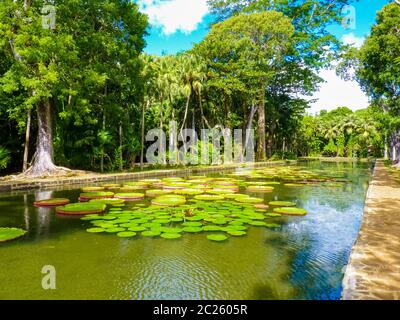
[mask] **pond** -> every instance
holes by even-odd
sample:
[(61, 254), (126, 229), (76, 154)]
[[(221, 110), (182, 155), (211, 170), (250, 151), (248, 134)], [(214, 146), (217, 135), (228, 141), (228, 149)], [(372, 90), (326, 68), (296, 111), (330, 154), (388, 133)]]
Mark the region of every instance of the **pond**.
[[(52, 198), (67, 198), (76, 203), (82, 191), (78, 189), (57, 191), (34, 191), (15, 195), (0, 194), (0, 227), (19, 227), (29, 232), (20, 239), (0, 244), (0, 299), (341, 299), (343, 272), (360, 227), (372, 165), (368, 163), (327, 163), (312, 161), (291, 166), (258, 168), (252, 171), (225, 172), (204, 177), (183, 177), (199, 185), (213, 181), (223, 189), (235, 184), (243, 194), (262, 199), (265, 204), (275, 201), (290, 201), (309, 212), (303, 216), (281, 215), (267, 215), (275, 209), (255, 209), (254, 204), (238, 202), (233, 199), (205, 201), (188, 196), (184, 207), (168, 207), (157, 209), (158, 219), (169, 212), (177, 221), (157, 221), (165, 227), (182, 227), (179, 217), (188, 222), (200, 222), (204, 225), (218, 225), (217, 219), (222, 226), (242, 226), (243, 234), (231, 235), (224, 228), (227, 240), (219, 242), (208, 239), (207, 235), (223, 233), (201, 232), (177, 231), (179, 238), (144, 237), (138, 232), (133, 238), (123, 238), (114, 233), (91, 233), (86, 231), (99, 226), (99, 221), (82, 220), (78, 217), (55, 214), (55, 208), (38, 208), (32, 205), (37, 200)], [(125, 218), (131, 214), (148, 215), (151, 198), (128, 203), (107, 214), (117, 216), (125, 211)], [(42, 268), (48, 265), (54, 266), (56, 271), (56, 290), (42, 289)], [(249, 185), (262, 186), (266, 182), (275, 189), (269, 192), (249, 189)], [(155, 217), (139, 222), (149, 231)], [(168, 184), (178, 186), (182, 181), (172, 179)], [(120, 225), (129, 227), (123, 219), (117, 218)], [(202, 219), (190, 218), (201, 213)], [(256, 220), (245, 220), (247, 214)], [(265, 221), (259, 225), (247, 223)]]

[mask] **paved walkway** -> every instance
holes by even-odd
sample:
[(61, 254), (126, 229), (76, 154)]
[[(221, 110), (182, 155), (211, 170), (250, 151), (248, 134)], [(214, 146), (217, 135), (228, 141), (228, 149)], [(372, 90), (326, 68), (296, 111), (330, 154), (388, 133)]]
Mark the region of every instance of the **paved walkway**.
[(358, 239), (353, 249), (343, 282), (344, 288), (342, 296), (344, 300), (368, 300), (375, 299), (394, 300), (392, 299), (400, 300), (400, 183), (395, 181), (393, 176), (385, 166), (382, 161), (377, 161), (373, 178), (368, 191), (363, 221)]

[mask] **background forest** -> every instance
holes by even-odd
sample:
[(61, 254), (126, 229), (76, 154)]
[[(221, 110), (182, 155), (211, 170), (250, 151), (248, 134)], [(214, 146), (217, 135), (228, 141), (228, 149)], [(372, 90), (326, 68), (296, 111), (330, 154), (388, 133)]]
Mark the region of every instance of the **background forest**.
[[(360, 49), (343, 45), (327, 28), (343, 19), (341, 15), (343, 6), (350, 4), (351, 0), (270, 1), (210, 0), (209, 4), (217, 18), (205, 39), (190, 50), (175, 55), (151, 56), (143, 52), (148, 21), (135, 3), (128, 0), (58, 0), (53, 3), (57, 10), (55, 28), (43, 28), (43, 7), (47, 2), (38, 0), (2, 0), (0, 7), (0, 172), (4, 174), (24, 171), (28, 175), (51, 174), (67, 168), (97, 171), (118, 171), (132, 168), (142, 161), (145, 148), (144, 135), (149, 129), (161, 128), (168, 132), (170, 120), (176, 120), (179, 128), (222, 128), (255, 129), (258, 161), (306, 156), (353, 157), (394, 157), (398, 151), (398, 134), (400, 122), (400, 5), (392, 2), (381, 10), (368, 38)], [(354, 112), (344, 106), (330, 112), (323, 111), (317, 115), (307, 115), (309, 99), (321, 83), (320, 70), (331, 67), (334, 61), (338, 72), (343, 78), (355, 78), (371, 99), (371, 107)]]

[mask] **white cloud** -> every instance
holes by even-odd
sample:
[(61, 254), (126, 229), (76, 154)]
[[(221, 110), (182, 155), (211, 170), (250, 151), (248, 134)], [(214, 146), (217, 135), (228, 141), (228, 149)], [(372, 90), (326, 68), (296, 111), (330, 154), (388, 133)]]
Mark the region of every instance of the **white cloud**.
[[(337, 76), (335, 70), (322, 70), (319, 75), (326, 81), (321, 86), (319, 91), (311, 99), (317, 99), (316, 103), (311, 104), (311, 109), (308, 110), (309, 113), (314, 114), (324, 109), (329, 111), (339, 107), (345, 106), (348, 107), (354, 111), (369, 107), (369, 101), (367, 96), (361, 89), (359, 85), (356, 81), (346, 81)], [(354, 46), (358, 48), (361, 47), (365, 40), (365, 38), (356, 36), (352, 33), (343, 35), (342, 39), (343, 43)]]
[(203, 20), (209, 10), (207, 4), (207, 0), (139, 0), (138, 2), (142, 11), (148, 15), (149, 17), (150, 24), (157, 27), (160, 27), (165, 35), (170, 35), (178, 31), (188, 34), (194, 31)]
[(365, 40), (365, 38), (363, 37), (358, 37), (352, 33), (348, 33), (348, 34), (343, 35), (342, 39), (343, 43), (348, 44), (346, 45), (351, 45), (357, 48), (360, 48), (363, 44)]
[(326, 82), (322, 84), (320, 90), (316, 93), (312, 99), (318, 99), (315, 103), (311, 104), (311, 109), (308, 110), (308, 113), (314, 114), (324, 109), (329, 111), (339, 107), (345, 106), (348, 107), (354, 111), (369, 107), (369, 102), (367, 97), (361, 89), (356, 81), (345, 81), (336, 75), (335, 70), (322, 70), (319, 74)]

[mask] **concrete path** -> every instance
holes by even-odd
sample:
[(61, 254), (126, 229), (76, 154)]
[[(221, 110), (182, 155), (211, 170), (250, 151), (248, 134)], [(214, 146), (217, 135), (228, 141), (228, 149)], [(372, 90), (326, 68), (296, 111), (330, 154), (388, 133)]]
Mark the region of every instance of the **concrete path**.
[(342, 298), (345, 300), (368, 300), (375, 299), (394, 300), (392, 299), (400, 300), (400, 183), (395, 181), (394, 177), (385, 166), (383, 162), (378, 160), (376, 165), (373, 179), (368, 190), (363, 221), (360, 233), (351, 255), (349, 264), (346, 271), (343, 283), (344, 287)]

